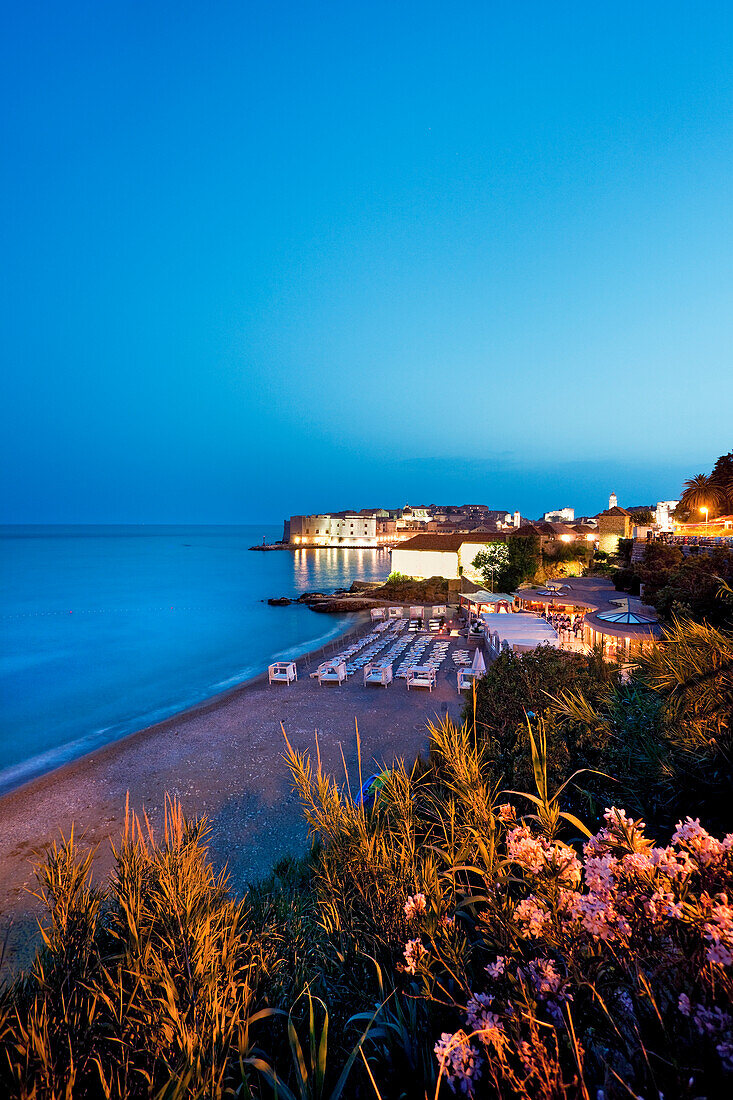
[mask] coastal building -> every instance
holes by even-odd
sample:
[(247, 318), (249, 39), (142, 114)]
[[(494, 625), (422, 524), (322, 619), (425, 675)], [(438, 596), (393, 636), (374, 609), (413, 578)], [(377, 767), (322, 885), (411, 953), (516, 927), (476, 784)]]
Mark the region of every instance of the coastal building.
[(411, 507), (406, 504), (397, 520), (397, 529), (405, 528), (411, 526), (417, 526), (428, 522), (432, 519), (430, 509), (426, 507)]
[(299, 515), (290, 517), (288, 542), (290, 546), (303, 548), (310, 547), (378, 547), (380, 543), (377, 538), (377, 519), (374, 514), (364, 515), (353, 512), (342, 512), (329, 514)]
[(679, 503), (678, 499), (673, 501), (661, 501), (657, 503), (655, 511), (655, 523), (658, 528), (663, 531), (672, 531), (674, 527), (671, 516)]
[(597, 525), (585, 523), (578, 523), (573, 526), (573, 530), (582, 538), (589, 542), (598, 542), (599, 536)]
[[(631, 531), (632, 521), (630, 513), (624, 508), (614, 505), (596, 517), (598, 528), (598, 550), (613, 554), (617, 552), (620, 539), (627, 539), (631, 537)], [(615, 499), (615, 494), (611, 497)]]
[(553, 523), (573, 523), (575, 518), (574, 508), (566, 507), (554, 511), (546, 512), (543, 517), (545, 521)]
[(418, 579), (425, 579), (436, 576), (451, 580), (473, 573), (472, 563), (479, 551), (497, 542), (505, 542), (505, 536), (488, 532), (448, 534), (420, 534), (393, 548), (391, 556), (391, 570)]
[(610, 510), (618, 506), (618, 501), (615, 492), (611, 492), (609, 499), (608, 509)]

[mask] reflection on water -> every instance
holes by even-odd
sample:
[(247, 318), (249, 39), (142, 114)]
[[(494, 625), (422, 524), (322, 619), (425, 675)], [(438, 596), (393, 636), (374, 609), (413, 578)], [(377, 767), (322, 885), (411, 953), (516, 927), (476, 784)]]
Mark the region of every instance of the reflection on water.
[(40, 769), (163, 717), (263, 671), (270, 661), (312, 648), (348, 625), (350, 615), (317, 615), (303, 605), (268, 607), (267, 598), (349, 587), (353, 580), (382, 579), (390, 572), (388, 551), (311, 549), (294, 551), (250, 552), (250, 545), (279, 537), (279, 528), (179, 528), (0, 528), (0, 790), (5, 770), (25, 767), (30, 758), (38, 758)]
[(301, 591), (329, 591), (339, 587), (349, 587), (354, 580), (376, 580), (386, 578), (390, 570), (390, 553), (384, 549), (355, 549), (345, 550), (333, 548), (309, 548), (293, 550), (293, 579), (295, 587)]

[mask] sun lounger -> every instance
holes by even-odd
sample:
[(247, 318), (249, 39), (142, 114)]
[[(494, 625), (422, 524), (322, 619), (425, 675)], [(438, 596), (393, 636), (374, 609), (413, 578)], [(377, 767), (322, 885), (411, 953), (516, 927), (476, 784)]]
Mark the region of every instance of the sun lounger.
[(275, 682), (285, 682), (288, 686), (292, 682), (297, 681), (297, 670), (295, 662), (276, 662), (268, 666), (269, 685)]

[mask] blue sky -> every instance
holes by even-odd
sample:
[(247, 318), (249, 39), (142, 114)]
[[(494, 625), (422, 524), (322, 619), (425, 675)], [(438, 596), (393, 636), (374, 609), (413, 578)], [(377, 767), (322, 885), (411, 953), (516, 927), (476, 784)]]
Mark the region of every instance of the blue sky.
[(294, 511), (438, 501), (475, 501), (532, 514), (568, 504), (595, 513), (614, 488), (623, 504), (676, 496), (682, 478), (706, 469), (733, 445), (733, 223), (733, 7), (728, 3), (358, 3), (27, 3), (5, 6), (0, 63), (2, 130), (3, 289), (0, 314), (6, 395), (1, 404), (2, 520), (11, 522), (264, 522)]

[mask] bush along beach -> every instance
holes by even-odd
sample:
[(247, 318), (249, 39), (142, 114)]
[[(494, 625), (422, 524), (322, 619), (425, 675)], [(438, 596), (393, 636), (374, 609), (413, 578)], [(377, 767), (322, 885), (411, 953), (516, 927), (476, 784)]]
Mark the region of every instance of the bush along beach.
[(431, 727), (428, 757), (386, 772), (375, 803), (365, 808), (355, 796), (363, 776), (341, 783), (322, 771), (316, 743), (312, 757), (284, 745), (285, 758), (314, 842), (307, 858), (284, 862), (242, 899), (235, 899), (208, 859), (206, 821), (185, 819), (178, 803), (169, 800), (160, 837), (130, 810), (110, 882), (91, 885), (91, 857), (72, 836), (55, 846), (38, 869), (38, 891), (45, 904), (44, 942), (31, 969), (3, 989), (0, 1005), (0, 1094), (27, 1098), (130, 1097), (430, 1098), (450, 1096), (595, 1100), (723, 1097), (733, 1090), (733, 791), (732, 786), (733, 634), (703, 623), (675, 619), (664, 642), (629, 676), (595, 656), (543, 653), (499, 657), (468, 703), (463, 725), (446, 720)]

